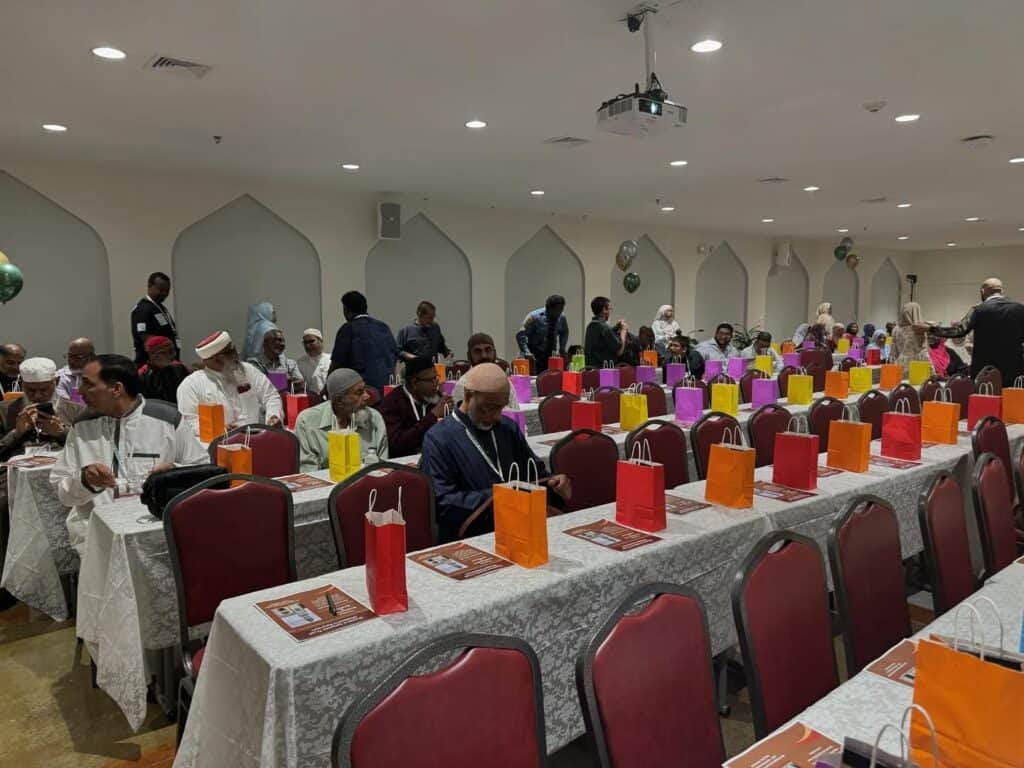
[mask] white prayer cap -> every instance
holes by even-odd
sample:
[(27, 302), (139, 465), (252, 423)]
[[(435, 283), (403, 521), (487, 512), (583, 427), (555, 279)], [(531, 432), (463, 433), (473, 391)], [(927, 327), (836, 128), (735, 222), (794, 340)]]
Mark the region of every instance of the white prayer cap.
[(317, 329), (313, 328), (309, 328), (304, 330), (302, 334), (303, 338), (307, 336), (314, 336), (322, 342), (324, 338), (321, 331)]
[(464, 388), (473, 392), (490, 393), (503, 393), (508, 391), (509, 383), (507, 376), (499, 366), (493, 363), (482, 363), (473, 367), (464, 375)]
[(212, 334), (201, 341), (196, 345), (195, 350), (201, 359), (208, 359), (227, 348), (232, 342), (230, 335), (224, 331), (217, 331)]
[(20, 376), (23, 383), (52, 383), (57, 377), (57, 368), (55, 362), (47, 358), (36, 357), (24, 360), (21, 364), (20, 369)]

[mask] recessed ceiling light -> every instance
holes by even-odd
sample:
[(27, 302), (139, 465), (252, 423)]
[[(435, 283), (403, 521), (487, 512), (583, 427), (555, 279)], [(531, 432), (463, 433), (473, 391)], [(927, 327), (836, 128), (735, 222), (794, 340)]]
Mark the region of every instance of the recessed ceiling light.
[(803, 191), (808, 192), (815, 192), (820, 190), (820, 187), (811, 185), (813, 186), (807, 186), (803, 188)]
[(65, 125), (52, 123), (42, 124), (43, 129), (50, 132), (65, 132), (68, 130)]
[(1024, 163), (1024, 157), (1015, 157), (1009, 159), (1009, 163), (1013, 164), (1017, 164)]
[(947, 242), (946, 245), (948, 247), (956, 247), (957, 243), (955, 242)]
[(126, 53), (120, 49), (104, 46), (103, 46), (92, 49), (92, 53), (98, 57), (110, 60), (121, 60), (126, 58)]
[(836, 232), (843, 233), (848, 233), (850, 229), (846, 228), (840, 228), (836, 230), (838, 231)]
[(673, 160), (675, 161), (670, 161), (669, 165), (673, 167), (679, 167), (686, 166), (689, 162), (685, 160)]
[(898, 240), (904, 241), (909, 239), (909, 237), (905, 235), (901, 236), (898, 236)]
[(903, 202), (905, 203), (901, 203), (897, 204), (897, 208), (899, 208), (903, 209), (908, 208), (912, 206), (912, 204), (908, 202)]
[(970, 217), (966, 217), (965, 220), (967, 222), (976, 222), (980, 221), (980, 217), (974, 216)]
[(481, 120), (475, 119), (465, 123), (466, 128), (477, 129), (482, 129), (486, 127), (487, 123)]
[(762, 223), (772, 223), (775, 221), (774, 218), (762, 218)]
[(917, 121), (920, 117), (920, 115), (911, 113), (912, 114), (902, 114), (895, 117), (894, 120), (899, 123), (907, 123)]
[(723, 42), (712, 39), (706, 39), (696, 43), (691, 46), (691, 51), (699, 53), (707, 53), (719, 51), (723, 46)]
[(531, 190), (530, 194), (534, 196), (542, 196), (546, 193), (545, 192), (544, 190), (534, 189), (536, 190)]
[(1020, 227), (1019, 226), (1018, 231), (1024, 232), (1024, 227)]
[(355, 171), (360, 169), (360, 165), (355, 163), (343, 163), (341, 166), (344, 170)]
[(663, 212), (672, 212), (676, 209), (675, 208), (674, 206), (662, 206), (660, 210)]

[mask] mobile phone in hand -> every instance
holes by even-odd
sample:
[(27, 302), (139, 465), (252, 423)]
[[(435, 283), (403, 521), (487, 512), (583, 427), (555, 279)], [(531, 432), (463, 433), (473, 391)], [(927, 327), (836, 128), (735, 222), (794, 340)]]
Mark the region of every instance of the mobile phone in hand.
[(38, 413), (42, 413), (48, 416), (54, 416), (54, 405), (50, 402), (45, 402), (37, 405), (36, 410)]

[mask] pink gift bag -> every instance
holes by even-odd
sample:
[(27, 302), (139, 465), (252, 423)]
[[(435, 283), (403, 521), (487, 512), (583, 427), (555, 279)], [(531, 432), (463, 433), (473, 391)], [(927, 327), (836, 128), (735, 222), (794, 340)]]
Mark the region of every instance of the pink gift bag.
[(648, 365), (641, 365), (636, 368), (636, 383), (656, 383), (656, 368)]
[(801, 348), (805, 350), (812, 350), (816, 349), (816, 342), (812, 340), (808, 340), (803, 342)]
[(454, 390), (457, 383), (455, 380), (447, 380), (441, 383), (441, 390), (444, 395), (449, 397), (453, 395)]
[(717, 360), (708, 360), (705, 364), (703, 379), (705, 381), (709, 381), (722, 372), (722, 362)]
[(779, 394), (777, 380), (775, 379), (752, 379), (752, 392), (751, 405), (754, 410), (768, 404), (773, 404), (777, 402)]
[(599, 372), (599, 383), (601, 387), (609, 387), (620, 388), (620, 372), (618, 368), (602, 368)]
[(846, 355), (852, 359), (863, 362), (864, 358), (864, 348), (860, 345), (851, 345), (851, 346)]
[(288, 375), (284, 372), (269, 372), (265, 374), (278, 393), (288, 389)]
[(666, 385), (673, 386), (683, 379), (687, 374), (687, 369), (685, 364), (681, 363), (668, 363), (666, 367)]
[(679, 387), (674, 390), (675, 404), (675, 419), (688, 425), (695, 422), (703, 415), (704, 392), (700, 387)]
[(532, 390), (531, 377), (527, 375), (514, 374), (509, 377), (512, 385), (515, 391), (517, 400), (521, 403), (529, 403), (532, 398)]
[(791, 353), (783, 353), (783, 365), (789, 367), (800, 368), (800, 354), (796, 352)]
[(746, 359), (736, 357), (728, 359), (727, 370), (728, 375), (735, 380), (738, 380), (745, 372), (749, 361)]
[(525, 436), (527, 435), (525, 416), (525, 412), (516, 410), (503, 409), (502, 414), (503, 416), (507, 417), (516, 423), (521, 433)]

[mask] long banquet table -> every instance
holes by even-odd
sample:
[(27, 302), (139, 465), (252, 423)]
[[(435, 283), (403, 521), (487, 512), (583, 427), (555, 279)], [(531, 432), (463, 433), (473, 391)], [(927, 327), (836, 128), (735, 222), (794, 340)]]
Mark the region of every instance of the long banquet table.
[[(528, 641), (538, 653), (542, 669), (549, 750), (557, 749), (584, 732), (573, 680), (574, 661), (587, 636), (625, 590), (654, 579), (689, 585), (700, 594), (707, 608), (713, 653), (719, 653), (736, 643), (728, 596), (730, 584), (741, 560), (760, 537), (771, 529), (786, 528), (805, 533), (823, 545), (833, 516), (856, 495), (873, 492), (895, 503), (904, 558), (921, 550), (916, 511), (918, 495), (940, 469), (953, 471), (962, 480), (970, 467), (969, 436), (962, 434), (957, 445), (926, 448), (920, 465), (901, 470), (872, 465), (866, 474), (845, 473), (820, 479), (817, 495), (791, 503), (756, 496), (753, 509), (739, 510), (713, 506), (670, 519), (658, 542), (625, 552), (611, 551), (563, 534), (566, 529), (601, 519), (614, 519), (614, 504), (549, 519), (549, 564), (533, 569), (509, 567), (469, 581), (454, 582), (411, 563), (407, 567), (410, 611), (367, 621), (304, 643), (297, 643), (257, 610), (255, 603), (332, 583), (363, 603), (367, 601), (364, 570), (361, 566), (222, 602), (214, 620), (184, 739), (174, 766), (328, 766), (332, 733), (346, 706), (423, 643), (452, 631), (476, 631), (515, 635)], [(698, 501), (703, 498), (703, 483), (690, 483), (671, 492)], [(1014, 453), (1024, 438), (1024, 424), (1009, 427)], [(469, 540), (474, 546), (493, 552), (493, 534)], [(758, 479), (770, 479), (771, 467), (756, 470)]]

